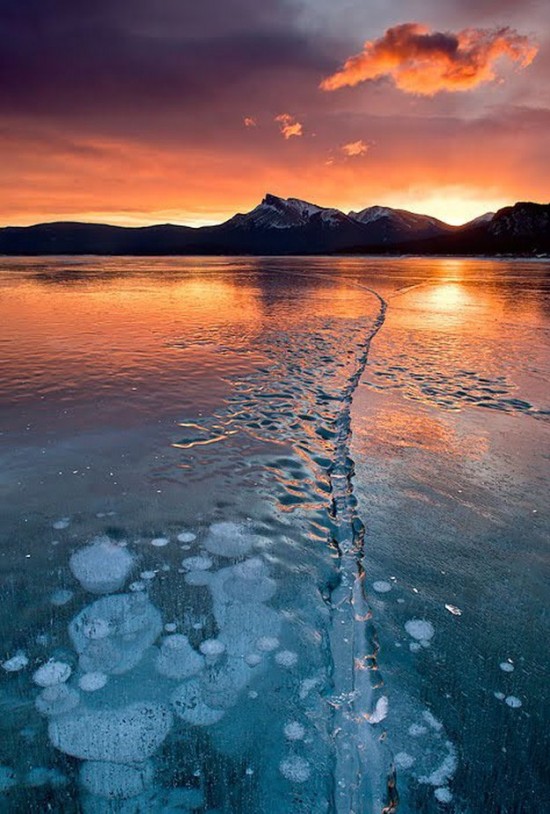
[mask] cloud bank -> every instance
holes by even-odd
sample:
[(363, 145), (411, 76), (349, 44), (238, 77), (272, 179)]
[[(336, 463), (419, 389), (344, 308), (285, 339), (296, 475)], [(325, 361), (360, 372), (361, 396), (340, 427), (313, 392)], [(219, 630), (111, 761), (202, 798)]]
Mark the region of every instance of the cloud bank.
[(427, 26), (416, 23), (406, 23), (388, 29), (382, 38), (366, 42), (361, 53), (349, 58), (340, 70), (325, 79), (321, 84), (323, 91), (331, 91), (384, 77), (390, 77), (398, 88), (407, 93), (430, 96), (442, 91), (452, 92), (467, 91), (497, 78), (496, 63), (501, 57), (506, 57), (523, 68), (528, 66), (537, 54), (537, 47), (527, 37), (508, 27), (496, 29), (465, 29), (457, 33), (431, 31)]

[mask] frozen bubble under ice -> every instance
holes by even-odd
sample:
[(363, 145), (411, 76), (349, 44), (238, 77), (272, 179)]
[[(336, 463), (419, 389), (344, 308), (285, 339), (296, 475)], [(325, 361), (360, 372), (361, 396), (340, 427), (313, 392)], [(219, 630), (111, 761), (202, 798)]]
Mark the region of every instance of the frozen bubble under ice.
[(37, 669), (33, 675), (33, 681), (38, 685), (44, 688), (60, 684), (68, 680), (73, 669), (66, 663), (51, 659)]
[(96, 539), (92, 544), (79, 550), (72, 555), (69, 563), (71, 571), (83, 588), (91, 593), (102, 594), (112, 593), (121, 589), (134, 565), (134, 558), (127, 549), (114, 543), (108, 537)]
[(395, 755), (394, 761), (397, 767), (402, 769), (406, 769), (411, 768), (415, 761), (414, 757), (406, 752), (400, 752)]
[(68, 517), (64, 517), (56, 521), (52, 524), (52, 528), (56, 530), (62, 530), (67, 528), (70, 524), (70, 518)]
[(434, 789), (434, 795), (439, 802), (444, 803), (449, 803), (453, 800), (452, 794), (448, 788), (444, 786)]
[(194, 542), (196, 538), (195, 534), (191, 532), (186, 532), (184, 531), (177, 535), (177, 540), (182, 543), (186, 544)]
[(49, 716), (63, 715), (74, 709), (80, 702), (80, 696), (78, 692), (64, 684), (56, 684), (51, 686), (45, 687), (35, 700), (35, 707), (41, 714)]
[(70, 590), (66, 589), (61, 589), (52, 593), (50, 599), (51, 604), (59, 607), (64, 605), (68, 603), (74, 597), (74, 592)]
[(182, 559), (182, 567), (187, 571), (207, 571), (212, 567), (213, 563), (212, 558), (201, 556), (193, 556)]
[(83, 674), (80, 678), (78, 683), (81, 690), (88, 692), (94, 692), (100, 690), (107, 684), (108, 678), (106, 674), (99, 672), (89, 672)]
[(110, 799), (126, 799), (136, 797), (142, 793), (152, 783), (154, 774), (152, 764), (148, 762), (138, 765), (131, 766), (108, 762), (98, 761), (89, 761), (82, 764), (80, 771), (80, 780), (85, 789), (93, 795)]
[(50, 740), (53, 746), (66, 754), (85, 760), (100, 761), (128, 764), (143, 762), (149, 758), (161, 745), (169, 733), (172, 723), (172, 715), (164, 705), (152, 703), (139, 702), (123, 708), (104, 710), (79, 708), (71, 714), (50, 721), (48, 732)]
[[(80, 656), (80, 666), (83, 672), (102, 672), (110, 674), (123, 674), (138, 664), (147, 648), (152, 645), (162, 630), (162, 621), (160, 613), (149, 601), (144, 593), (131, 593), (103, 597), (81, 611), (69, 624), (69, 634), (76, 650)], [(109, 635), (94, 639), (89, 637), (90, 630), (100, 629), (107, 619)]]
[(494, 697), (498, 700), (503, 701), (505, 698), (505, 694), (501, 692), (494, 692)]
[(373, 588), (376, 592), (381, 593), (386, 593), (392, 590), (392, 585), (386, 581), (381, 580), (373, 582)]
[(226, 521), (213, 524), (210, 528), (204, 543), (205, 547), (209, 552), (220, 556), (233, 558), (240, 557), (248, 553), (253, 546), (254, 542), (254, 536), (248, 532), (246, 528), (239, 524), (231, 521)]
[(305, 735), (305, 729), (298, 721), (292, 721), (284, 725), (284, 734), (287, 739), (291, 741), (299, 741), (304, 739)]
[(211, 707), (205, 703), (199, 681), (195, 679), (191, 679), (183, 684), (174, 691), (171, 697), (172, 706), (176, 715), (188, 723), (197, 726), (208, 726), (216, 723), (221, 720), (225, 713), (224, 709), (215, 708)]
[(432, 623), (426, 620), (414, 618), (415, 619), (408, 620), (405, 624), (405, 629), (412, 638), (420, 642), (427, 642), (433, 638), (435, 631)]
[(519, 708), (522, 706), (522, 702), (518, 697), (510, 695), (505, 698), (505, 702), (509, 707), (514, 708)]
[(186, 636), (182, 634), (174, 634), (165, 637), (161, 645), (159, 654), (156, 661), (156, 669), (160, 674), (172, 679), (185, 679), (197, 674), (204, 668), (204, 658), (194, 650)]
[(298, 656), (295, 652), (287, 650), (283, 650), (275, 654), (275, 660), (277, 664), (283, 667), (287, 668), (291, 668), (295, 666), (298, 662)]
[(292, 782), (299, 783), (304, 783), (309, 779), (311, 772), (309, 762), (300, 756), (291, 756), (281, 761), (279, 765), (280, 772), (284, 777)]
[(499, 663), (499, 666), (502, 671), (510, 673), (514, 671), (514, 666), (511, 662), (507, 661), (506, 661)]
[(2, 668), (7, 672), (18, 672), (28, 666), (29, 662), (28, 658), (23, 651), (18, 651), (16, 654), (2, 663)]
[(274, 637), (265, 636), (259, 638), (256, 642), (256, 646), (259, 651), (264, 652), (270, 652), (275, 650), (279, 647), (280, 643), (278, 638)]
[(155, 547), (159, 548), (167, 546), (170, 542), (168, 538), (164, 537), (158, 537), (160, 538), (155, 538), (151, 540), (151, 544), (154, 548)]

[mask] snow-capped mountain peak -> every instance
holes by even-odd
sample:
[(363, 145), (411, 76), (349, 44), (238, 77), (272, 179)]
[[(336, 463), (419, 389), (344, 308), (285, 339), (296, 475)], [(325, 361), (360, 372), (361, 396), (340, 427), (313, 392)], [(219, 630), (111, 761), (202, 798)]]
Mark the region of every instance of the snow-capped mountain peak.
[(268, 193), (259, 205), (246, 214), (238, 214), (227, 223), (243, 228), (266, 228), (285, 229), (309, 225), (313, 217), (330, 226), (336, 226), (348, 218), (337, 209), (321, 207), (306, 201), (295, 198), (282, 198)]

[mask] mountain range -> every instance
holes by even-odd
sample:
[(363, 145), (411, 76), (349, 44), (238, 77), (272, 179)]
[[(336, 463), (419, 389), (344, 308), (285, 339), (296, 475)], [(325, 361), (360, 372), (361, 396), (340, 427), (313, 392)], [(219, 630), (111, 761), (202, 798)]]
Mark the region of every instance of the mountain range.
[(124, 227), (73, 222), (54, 222), (25, 227), (7, 227), (0, 229), (0, 255), (75, 255), (90, 254), (113, 255), (201, 255), (238, 254), (269, 255), (345, 253), (484, 254), (490, 255), (503, 254), (539, 255), (550, 253), (550, 204), (520, 203), (482, 216), (463, 226), (452, 226), (432, 217), (380, 206), (373, 206), (346, 214), (338, 209), (322, 207), (294, 198), (286, 199), (269, 194), (249, 213), (237, 214), (222, 224), (202, 227), (177, 226), (168, 224), (144, 227)]

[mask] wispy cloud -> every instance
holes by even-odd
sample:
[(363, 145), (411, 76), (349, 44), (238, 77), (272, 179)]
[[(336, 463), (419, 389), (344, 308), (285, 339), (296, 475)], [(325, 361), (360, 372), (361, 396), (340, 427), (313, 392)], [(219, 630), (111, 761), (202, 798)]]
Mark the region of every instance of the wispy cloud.
[(382, 77), (390, 77), (399, 89), (408, 93), (431, 96), (441, 91), (455, 92), (469, 90), (496, 78), (496, 62), (502, 57), (508, 58), (523, 68), (528, 66), (537, 54), (537, 46), (526, 37), (511, 28), (489, 29), (465, 29), (457, 33), (431, 31), (427, 26), (416, 23), (406, 23), (387, 30), (383, 37), (365, 43), (363, 51), (347, 60), (341, 69), (320, 83), (323, 90), (332, 91)]
[(283, 113), (275, 117), (275, 121), (280, 125), (280, 131), (286, 140), (292, 137), (299, 137), (303, 135), (303, 125), (295, 119), (295, 117), (287, 113)]
[(369, 146), (362, 140), (359, 140), (342, 145), (341, 150), (347, 157), (359, 157), (364, 156), (368, 152)]
[(255, 118), (247, 116), (243, 118), (244, 127), (251, 128), (257, 127), (257, 122)]

